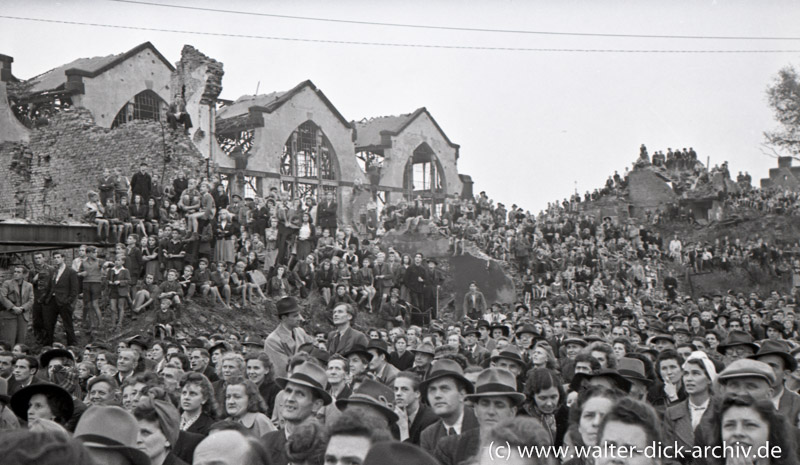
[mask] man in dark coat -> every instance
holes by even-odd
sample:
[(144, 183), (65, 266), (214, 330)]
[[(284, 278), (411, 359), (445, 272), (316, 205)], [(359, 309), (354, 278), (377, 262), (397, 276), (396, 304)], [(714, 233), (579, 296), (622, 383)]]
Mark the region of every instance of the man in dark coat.
[(305, 362), (295, 368), (293, 372), (286, 378), (280, 377), (275, 381), (283, 389), (284, 397), (281, 414), (284, 421), (284, 429), (267, 433), (261, 440), (266, 449), (272, 465), (288, 465), (288, 458), (286, 454), (286, 441), (298, 427), (308, 420), (314, 418), (316, 414), (323, 406), (331, 403), (332, 397), (326, 392), (327, 376), (325, 370), (317, 364), (310, 362)]
[(329, 229), (331, 237), (335, 237), (337, 229), (337, 209), (338, 209), (333, 192), (330, 191), (325, 193), (324, 197), (317, 206), (317, 227), (321, 233), (321, 229)]
[(137, 195), (141, 196), (144, 205), (146, 205), (152, 194), (152, 180), (150, 175), (147, 171), (148, 167), (147, 163), (143, 162), (140, 165), (140, 170), (132, 176), (130, 183), (133, 196)]
[(474, 392), (473, 384), (463, 375), (463, 370), (459, 364), (453, 360), (447, 359), (439, 359), (432, 364), (429, 374), (421, 384), (420, 388), (422, 395), (427, 397), (428, 403), (440, 419), (423, 430), (420, 439), (420, 446), (432, 454), (440, 441), (447, 436), (459, 435), (479, 426), (473, 409), (465, 405), (465, 396)]
[(355, 318), (355, 310), (353, 306), (347, 303), (340, 303), (333, 308), (332, 315), (333, 322), (335, 329), (328, 334), (328, 338), (327, 349), (330, 354), (347, 354), (355, 345), (366, 347), (369, 341), (365, 334), (352, 328), (351, 325)]
[(52, 277), (49, 282), (44, 302), (46, 306), (43, 312), (44, 334), (44, 345), (52, 345), (57, 318), (60, 316), (66, 333), (67, 345), (77, 345), (73, 324), (73, 306), (79, 293), (79, 283), (77, 274), (72, 268), (67, 266), (61, 252), (54, 252), (53, 257), (55, 264), (55, 268), (52, 272)]
[(421, 403), (420, 385), (421, 381), (420, 377), (413, 373), (406, 371), (398, 373), (394, 382), (395, 404), (395, 412), (399, 418), (397, 423), (400, 433), (400, 439), (404, 441), (419, 445), (422, 431), (440, 419), (428, 405)]
[(464, 431), (460, 434), (443, 437), (437, 444), (434, 455), (442, 465), (457, 465), (477, 455), (480, 450), (481, 440), (481, 430), (486, 431), (506, 419), (512, 419), (516, 416), (517, 408), (525, 399), (524, 394), (517, 392), (515, 376), (510, 371), (500, 368), (486, 368), (478, 376), (474, 393), (465, 397), (473, 401), (475, 406), (475, 413), (479, 427)]
[[(424, 311), (424, 292), (428, 274), (422, 264), (423, 260), (423, 254), (417, 253), (414, 258), (414, 263), (405, 270), (404, 282), (409, 291), (409, 303), (414, 307), (411, 311)], [(412, 324), (421, 324), (418, 322), (412, 321)]]

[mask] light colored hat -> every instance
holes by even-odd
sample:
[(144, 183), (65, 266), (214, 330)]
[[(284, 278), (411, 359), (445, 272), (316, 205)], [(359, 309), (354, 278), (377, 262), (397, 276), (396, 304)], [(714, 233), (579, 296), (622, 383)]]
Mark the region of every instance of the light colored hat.
[(712, 383), (715, 382), (718, 376), (715, 366), (706, 353), (701, 351), (693, 351), (690, 355), (686, 360), (682, 368), (684, 371), (687, 370), (687, 365), (690, 360), (699, 360), (703, 365), (706, 372)]
[(749, 359), (741, 359), (733, 362), (729, 365), (719, 374), (718, 378), (721, 384), (725, 384), (730, 379), (746, 377), (757, 377), (765, 379), (771, 386), (775, 384), (776, 378), (771, 367), (765, 363)]
[(475, 393), (465, 397), (468, 399), (477, 400), (482, 397), (499, 397), (504, 396), (510, 398), (514, 404), (518, 404), (525, 400), (525, 395), (517, 391), (517, 385), (515, 375), (508, 370), (501, 368), (492, 367), (483, 370), (478, 375), (475, 386)]

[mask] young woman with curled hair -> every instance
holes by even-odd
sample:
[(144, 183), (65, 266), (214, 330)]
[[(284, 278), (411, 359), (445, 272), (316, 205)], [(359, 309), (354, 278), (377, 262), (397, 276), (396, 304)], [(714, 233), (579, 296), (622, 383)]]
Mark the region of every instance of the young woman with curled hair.
[(564, 436), (569, 426), (568, 418), (569, 410), (566, 404), (566, 393), (563, 387), (563, 382), (556, 371), (545, 368), (538, 368), (530, 371), (525, 385), (524, 393), (527, 398), (521, 409), (532, 417), (540, 421), (548, 434), (549, 443), (558, 447), (563, 444)]
[[(747, 457), (731, 458), (706, 457), (705, 463), (710, 465), (765, 464), (798, 465), (798, 460), (795, 439), (795, 430), (775, 408), (770, 400), (756, 400), (749, 396), (728, 396), (716, 405), (712, 413), (711, 422), (712, 427), (709, 446), (713, 447), (721, 445), (750, 447), (750, 453)], [(773, 455), (764, 459), (758, 458), (759, 448), (764, 448), (768, 443), (770, 451), (779, 451), (779, 455)]]
[(180, 403), (181, 417), (180, 430), (192, 433), (207, 435), (212, 425), (220, 416), (219, 407), (214, 395), (214, 391), (211, 383), (202, 373), (189, 372), (184, 375), (180, 383)]
[(255, 383), (242, 377), (236, 377), (227, 382), (225, 393), (225, 407), (228, 420), (238, 422), (245, 426), (253, 437), (261, 437), (270, 432), (277, 430), (265, 413), (267, 409)]
[[(564, 444), (575, 448), (597, 445), (599, 427), (604, 417), (611, 409), (616, 400), (624, 396), (621, 391), (598, 385), (592, 385), (580, 393), (576, 402), (569, 410), (569, 427), (564, 439)], [(589, 465), (592, 459), (575, 455), (575, 449), (563, 465)]]

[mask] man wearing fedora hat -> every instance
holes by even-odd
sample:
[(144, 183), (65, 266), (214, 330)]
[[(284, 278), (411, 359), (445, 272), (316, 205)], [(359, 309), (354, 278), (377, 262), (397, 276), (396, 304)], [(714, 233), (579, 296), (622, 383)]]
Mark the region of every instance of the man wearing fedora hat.
[(279, 324), (266, 339), (264, 346), (264, 350), (269, 356), (273, 364), (274, 373), (276, 377), (282, 377), (286, 375), (286, 370), (289, 359), (296, 354), (300, 346), (306, 343), (313, 342), (313, 338), (306, 333), (300, 326), (303, 320), (300, 312), (300, 308), (295, 298), (291, 297), (284, 297), (276, 303)]
[(748, 357), (758, 352), (759, 346), (753, 342), (752, 336), (744, 331), (734, 330), (729, 332), (723, 343), (717, 346), (717, 351), (723, 355), (726, 366), (735, 361)]
[(769, 339), (762, 342), (761, 346), (756, 354), (748, 358), (768, 364), (775, 375), (776, 381), (773, 387), (774, 391), (772, 398), (772, 402), (781, 414), (783, 416), (788, 419), (791, 424), (798, 426), (798, 416), (800, 413), (800, 395), (785, 388), (784, 384), (786, 377), (792, 373), (797, 367), (797, 363), (795, 359), (789, 352), (789, 347), (787, 343), (783, 341)]
[(395, 399), (394, 395), (393, 388), (372, 379), (364, 379), (349, 397), (336, 400), (335, 404), (338, 409), (343, 412), (354, 411), (361, 415), (366, 415), (374, 417), (379, 420), (379, 423), (388, 430), (391, 425), (396, 423), (399, 417), (393, 408)]
[(490, 356), (490, 351), (483, 347), (478, 341), (480, 334), (478, 329), (471, 327), (466, 327), (463, 332), (466, 343), (464, 348), (465, 354), (471, 363), (477, 365), (482, 365), (485, 360)]
[(435, 347), (430, 343), (426, 342), (419, 345), (416, 349), (412, 349), (411, 351), (415, 356), (413, 365), (410, 371), (418, 375), (421, 379), (425, 379), (430, 371), (431, 365), (435, 355)]
[(279, 377), (276, 381), (283, 390), (283, 402), (281, 406), (281, 415), (284, 421), (284, 429), (268, 433), (262, 437), (262, 441), (271, 457), (273, 465), (288, 465), (288, 459), (286, 455), (285, 446), (288, 437), (292, 435), (299, 425), (314, 417), (322, 407), (331, 403), (332, 399), (329, 393), (325, 389), (327, 382), (327, 375), (324, 369), (314, 362), (306, 361), (295, 368), (289, 377)]
[(427, 451), (434, 451), (439, 441), (444, 437), (463, 433), (479, 426), (472, 408), (465, 405), (466, 395), (475, 392), (472, 383), (464, 376), (462, 367), (455, 361), (448, 359), (441, 359), (435, 361), (432, 365), (429, 373), (420, 386), (421, 393), (428, 401), (435, 414), (440, 415), (440, 420), (426, 428), (421, 434), (420, 445)]
[(388, 362), (390, 354), (388, 350), (388, 345), (384, 340), (377, 339), (370, 341), (367, 350), (371, 358), (369, 362), (369, 369), (374, 375), (377, 380), (387, 386), (392, 387), (399, 370)]
[(524, 360), (521, 355), (519, 349), (513, 345), (509, 345), (490, 359), (491, 366), (505, 369), (513, 373), (517, 377), (521, 376), (524, 373), (526, 365)]
[(74, 437), (82, 442), (96, 463), (115, 465), (150, 465), (150, 460), (146, 454), (137, 447), (139, 432), (139, 426), (137, 420), (129, 413), (120, 407), (114, 406), (91, 406), (81, 417), (76, 426)]
[(351, 326), (356, 316), (356, 311), (354, 307), (347, 303), (341, 303), (334, 307), (332, 313), (332, 318), (335, 329), (328, 334), (328, 352), (332, 354), (337, 353), (342, 354), (347, 353), (353, 346), (358, 345), (368, 346), (368, 339), (365, 334), (355, 329)]
[(516, 416), (518, 406), (524, 401), (525, 396), (516, 390), (516, 380), (514, 375), (507, 370), (500, 368), (486, 368), (478, 376), (474, 393), (465, 397), (474, 402), (478, 428), (465, 431), (458, 435), (445, 437), (439, 442), (434, 452), (434, 456), (439, 460), (442, 465), (457, 465), (474, 456), (480, 451), (481, 441), (481, 431), (487, 431), (506, 419), (510, 419)]
[(646, 375), (644, 362), (636, 358), (624, 357), (618, 360), (617, 367), (619, 374), (631, 383), (630, 395), (633, 399), (645, 402), (649, 387), (654, 383)]

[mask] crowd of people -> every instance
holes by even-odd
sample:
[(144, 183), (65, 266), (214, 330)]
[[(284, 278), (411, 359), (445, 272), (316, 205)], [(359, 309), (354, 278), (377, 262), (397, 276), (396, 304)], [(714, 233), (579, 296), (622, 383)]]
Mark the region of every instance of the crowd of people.
[[(276, 189), (263, 198), (228, 197), (220, 183), (180, 175), (166, 190), (142, 166), (127, 186), (90, 192), (86, 219), (96, 223), (106, 247), (82, 246), (71, 264), (61, 253), (35, 253), (33, 266), (15, 265), (13, 275), (0, 289), (0, 456), (9, 463), (262, 464), (488, 464), (499, 458), (521, 464), (798, 463), (795, 437), (800, 433), (800, 328), (795, 311), (798, 294), (775, 290), (766, 295), (728, 290), (695, 298), (679, 287), (678, 273), (747, 264), (768, 268), (774, 277), (789, 271), (800, 247), (770, 244), (758, 238), (722, 239), (712, 244), (682, 244), (680, 237), (661, 237), (657, 225), (592, 218), (570, 202), (554, 204), (538, 215), (491, 201), (486, 194), (450, 203), (440, 213), (420, 200), (369, 212), (359, 225), (339, 227), (334, 195), (292, 201)], [(450, 241), (450, 254), (474, 253), (504, 263), (520, 285), (518, 299), (512, 306), (488, 300), (476, 282), (450, 313), (438, 308), (435, 296), (445, 277), (435, 258), (405, 255), (381, 245), (384, 232), (405, 225), (413, 228), (425, 219)], [(268, 299), (274, 302), (279, 325), (269, 334), (188, 334), (180, 329), (180, 314), (189, 299), (208, 307), (255, 306)], [(145, 333), (119, 341), (104, 328), (118, 328), (144, 312), (156, 314), (157, 324)], [(318, 298), (334, 328), (329, 332), (304, 324), (305, 301)], [(94, 338), (78, 348), (72, 320), (76, 300), (83, 301), (83, 329)], [(118, 212), (130, 196), (132, 206), (148, 205), (124, 222)], [(66, 345), (56, 342), (54, 331), (58, 317), (66, 331)], [(547, 455), (524, 453), (531, 446), (554, 446)], [(29, 320), (36, 341), (25, 344)]]

